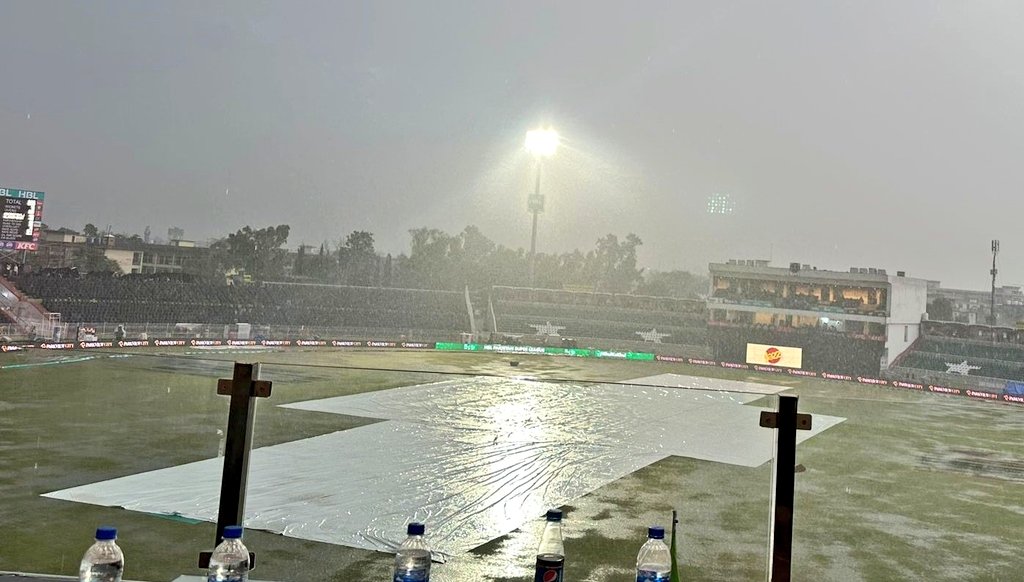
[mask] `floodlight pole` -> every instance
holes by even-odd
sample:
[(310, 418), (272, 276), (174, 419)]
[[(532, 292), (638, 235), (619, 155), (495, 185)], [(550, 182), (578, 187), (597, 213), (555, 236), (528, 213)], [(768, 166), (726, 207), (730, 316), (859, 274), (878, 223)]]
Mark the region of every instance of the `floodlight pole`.
[(997, 271), (996, 264), (996, 257), (999, 251), (1000, 245), (999, 240), (992, 240), (992, 268), (990, 272), (992, 279), (990, 306), (989, 324), (995, 326), (997, 322), (995, 308), (996, 280)]
[(532, 224), (531, 241), (529, 261), (529, 287), (533, 288), (535, 284), (536, 244), (539, 212), (543, 210), (544, 204), (544, 199), (540, 192), (541, 172), (542, 163), (540, 155), (537, 158), (535, 189), (534, 194), (530, 197), (528, 207), (532, 214)]

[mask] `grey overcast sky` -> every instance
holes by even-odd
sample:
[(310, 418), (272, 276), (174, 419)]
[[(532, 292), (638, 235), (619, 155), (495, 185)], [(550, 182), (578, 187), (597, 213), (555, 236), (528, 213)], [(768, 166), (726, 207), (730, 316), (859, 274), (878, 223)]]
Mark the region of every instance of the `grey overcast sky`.
[[(186, 237), (201, 240), (251, 225), (291, 224), (291, 245), (335, 241), (354, 229), (371, 230), (383, 251), (407, 250), (409, 228), (431, 226), (455, 232), (472, 223), (501, 244), (527, 247), (530, 227), (525, 203), (535, 167), (521, 147), (525, 130), (549, 122), (567, 142), (543, 170), (548, 209), (540, 218), (540, 250), (589, 249), (602, 234), (636, 232), (645, 242), (640, 260), (650, 268), (704, 270), (709, 260), (764, 257), (837, 269), (871, 265), (970, 288), (986, 288), (990, 238), (1001, 238), (1003, 283), (1024, 283), (1024, 2), (1014, 1), (586, 2), (70, 2), (2, 0), (0, 9), (0, 185), (47, 191), (45, 221), (52, 226), (111, 225), (114, 231), (165, 234), (169, 225), (185, 228)], [(731, 216), (706, 214), (707, 196), (728, 193), (736, 208)]]

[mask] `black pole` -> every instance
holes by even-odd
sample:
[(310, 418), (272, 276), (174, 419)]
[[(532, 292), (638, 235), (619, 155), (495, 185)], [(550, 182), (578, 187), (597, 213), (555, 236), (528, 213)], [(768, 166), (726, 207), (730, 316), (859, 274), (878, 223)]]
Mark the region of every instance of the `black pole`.
[(776, 418), (777, 438), (774, 512), (773, 519), (771, 582), (791, 582), (791, 568), (796, 454), (796, 441), (798, 397), (790, 395), (779, 395), (779, 406)]
[[(222, 541), (224, 528), (231, 525), (243, 525), (247, 481), (257, 399), (269, 397), (271, 393), (271, 382), (259, 380), (260, 363), (246, 364), (235, 362), (232, 378), (218, 380), (217, 394), (230, 396), (230, 400), (220, 498), (214, 547)], [(208, 568), (210, 552), (201, 552), (199, 562), (199, 568)], [(255, 555), (250, 552), (250, 568), (255, 567)]]
[(256, 401), (252, 399), (247, 389), (239, 390), (233, 389), (241, 383), (245, 389), (259, 376), (261, 365), (235, 363), (228, 421), (217, 528), (217, 544), (222, 540), (224, 527), (231, 525), (241, 525), (244, 518), (245, 497), (254, 423)]

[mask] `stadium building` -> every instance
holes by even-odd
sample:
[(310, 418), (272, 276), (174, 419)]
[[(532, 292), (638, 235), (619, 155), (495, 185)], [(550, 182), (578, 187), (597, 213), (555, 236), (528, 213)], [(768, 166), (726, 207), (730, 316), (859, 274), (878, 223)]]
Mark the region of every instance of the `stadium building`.
[(184, 271), (184, 265), (208, 252), (208, 248), (197, 246), (193, 241), (174, 240), (167, 244), (150, 243), (140, 239), (107, 234), (87, 236), (66, 228), (44, 231), (38, 251), (32, 258), (32, 263), (39, 268), (59, 269), (74, 266), (91, 248), (117, 264), (122, 274), (180, 273)]
[(711, 287), (707, 303), (709, 344), (714, 358), (721, 361), (859, 375), (876, 375), (893, 364), (918, 338), (927, 305), (927, 280), (907, 278), (902, 271), (893, 277), (881, 269), (851, 268), (849, 272), (822, 270), (794, 262), (787, 268), (772, 267), (765, 261), (735, 261), (709, 264)]

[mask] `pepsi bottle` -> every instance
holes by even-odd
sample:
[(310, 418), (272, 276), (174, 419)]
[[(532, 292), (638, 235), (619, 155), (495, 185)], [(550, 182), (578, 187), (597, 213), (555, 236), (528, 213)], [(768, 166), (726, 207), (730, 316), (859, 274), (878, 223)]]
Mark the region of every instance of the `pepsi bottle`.
[(561, 582), (563, 573), (565, 556), (562, 532), (562, 511), (558, 509), (552, 509), (547, 512), (545, 526), (537, 552), (536, 573), (535, 578), (536, 582)]
[(562, 582), (563, 578), (564, 560), (563, 556), (552, 554), (539, 554), (537, 557), (535, 582)]

